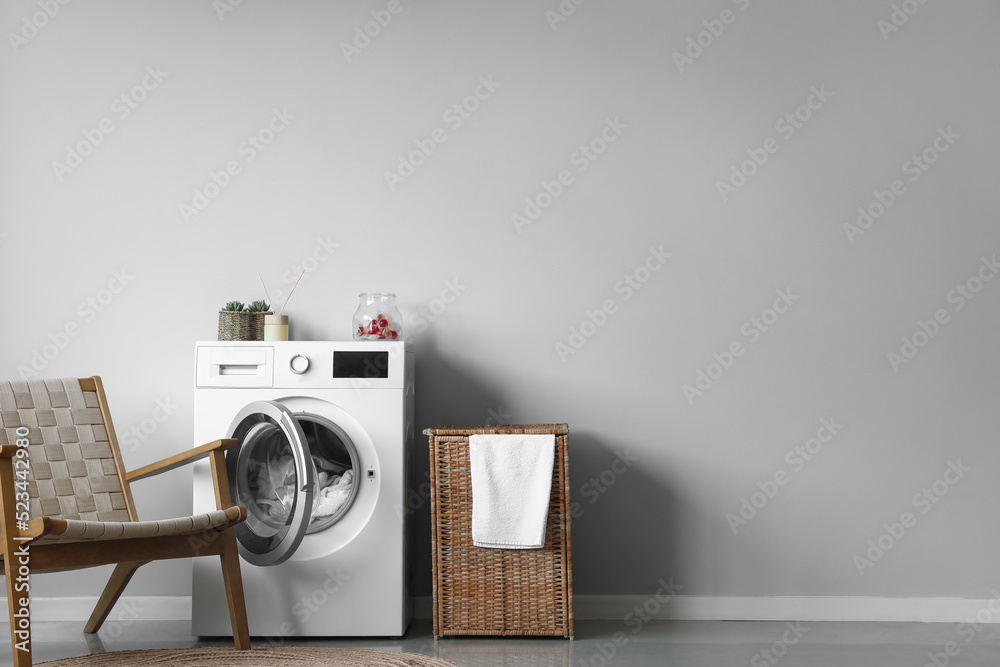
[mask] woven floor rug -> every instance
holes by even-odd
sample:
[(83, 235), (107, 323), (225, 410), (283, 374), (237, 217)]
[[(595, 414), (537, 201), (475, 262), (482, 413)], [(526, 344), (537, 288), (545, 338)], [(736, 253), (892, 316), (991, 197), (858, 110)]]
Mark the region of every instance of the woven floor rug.
[(37, 667), (312, 667), (454, 667), (451, 663), (417, 654), (355, 649), (295, 647), (272, 649), (254, 649), (250, 651), (237, 651), (231, 648), (200, 648), (167, 650), (118, 651), (40, 663), (36, 663)]

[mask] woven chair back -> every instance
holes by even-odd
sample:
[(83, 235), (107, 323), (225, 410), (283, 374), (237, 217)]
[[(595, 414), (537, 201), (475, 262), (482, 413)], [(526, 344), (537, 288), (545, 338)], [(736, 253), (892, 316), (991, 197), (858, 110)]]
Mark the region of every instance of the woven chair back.
[[(121, 459), (101, 409), (97, 386), (91, 381), (83, 380), (90, 385), (86, 391), (78, 378), (0, 382), (0, 445), (15, 444), (19, 427), (28, 428), (30, 467), (28, 474), (28, 489), (31, 518), (46, 516), (55, 518), (94, 521), (131, 521), (128, 504), (119, 468)], [(23, 481), (19, 476), (15, 465), (15, 481)]]

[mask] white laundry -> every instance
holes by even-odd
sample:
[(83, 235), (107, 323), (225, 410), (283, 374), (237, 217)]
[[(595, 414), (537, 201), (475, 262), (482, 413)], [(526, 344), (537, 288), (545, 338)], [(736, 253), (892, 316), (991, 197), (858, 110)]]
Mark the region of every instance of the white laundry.
[[(249, 464), (252, 472), (249, 480), (257, 506), (265, 511), (268, 519), (280, 524), (287, 522), (295, 500), (296, 474), (293, 456), (288, 451), (269, 457), (266, 462), (251, 460)], [(314, 524), (318, 520), (335, 515), (350, 501), (354, 482), (354, 471), (314, 456), (313, 461), (317, 471), (317, 483), (310, 522)]]
[[(321, 482), (321, 489), (319, 495), (315, 497), (312, 515), (313, 520), (334, 515), (350, 500), (354, 479), (354, 470), (348, 470), (342, 475), (329, 475), (326, 485)], [(321, 473), (320, 477), (322, 478), (327, 473)]]
[(285, 453), (269, 457), (265, 463), (251, 459), (249, 463), (250, 470), (249, 481), (256, 504), (267, 513), (268, 518), (278, 523), (286, 523), (294, 500), (294, 488), (295, 476), (294, 461), (290, 453)]

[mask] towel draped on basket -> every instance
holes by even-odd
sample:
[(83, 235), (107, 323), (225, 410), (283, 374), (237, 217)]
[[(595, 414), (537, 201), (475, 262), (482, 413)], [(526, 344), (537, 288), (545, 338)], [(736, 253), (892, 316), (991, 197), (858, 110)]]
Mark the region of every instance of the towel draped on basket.
[(469, 449), (473, 503), (472, 512), (472, 538), (474, 546), (498, 549), (539, 549), (544, 547), (555, 451), (555, 436), (551, 434), (474, 434), (469, 436)]

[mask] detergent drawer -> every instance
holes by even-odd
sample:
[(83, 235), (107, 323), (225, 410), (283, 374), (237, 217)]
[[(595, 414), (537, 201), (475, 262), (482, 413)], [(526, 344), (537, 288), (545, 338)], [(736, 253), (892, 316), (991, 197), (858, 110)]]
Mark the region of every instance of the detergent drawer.
[(219, 346), (199, 347), (197, 351), (196, 387), (227, 387), (259, 388), (273, 386), (274, 348), (270, 346)]

